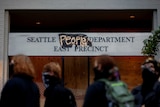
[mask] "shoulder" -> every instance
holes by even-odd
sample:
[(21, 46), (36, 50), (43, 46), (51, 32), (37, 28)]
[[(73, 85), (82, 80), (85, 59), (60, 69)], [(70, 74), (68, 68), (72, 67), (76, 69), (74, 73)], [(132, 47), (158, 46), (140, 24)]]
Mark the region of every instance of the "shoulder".
[[(84, 99), (84, 103), (83, 107), (100, 107), (101, 105), (101, 107), (107, 104), (106, 92), (107, 90), (105, 88), (105, 83), (101, 81), (95, 81), (94, 83), (90, 85), (86, 91), (85, 98)], [(96, 101), (99, 100), (98, 102)]]
[(52, 85), (47, 88), (46, 87), (45, 93), (44, 91), (45, 96), (49, 96), (58, 95), (66, 93), (66, 90), (69, 90), (63, 86), (64, 85), (58, 84), (56, 85)]
[(153, 90), (157, 93), (155, 94), (160, 95), (160, 81), (157, 81), (154, 85)]
[(139, 86), (137, 86), (131, 90), (131, 92), (132, 94), (136, 94), (140, 92), (142, 87), (140, 84)]
[(67, 94), (68, 95), (73, 95), (72, 91), (68, 88), (63, 86), (64, 85), (58, 85), (53, 89), (57, 92), (62, 93), (65, 95)]
[(15, 83), (21, 83), (26, 81), (27, 82), (33, 82), (33, 78), (31, 76), (22, 74), (16, 74), (18, 75), (14, 75), (9, 81)]
[(6, 84), (5, 86), (11, 87), (14, 86), (21, 84), (23, 84), (22, 80), (23, 82), (23, 79), (18, 77), (14, 77), (10, 79), (9, 79)]
[(157, 81), (156, 83), (155, 81), (154, 88), (160, 88), (160, 81)]
[(105, 83), (102, 81), (95, 81), (94, 83), (89, 86), (91, 87), (95, 87), (96, 88), (100, 87), (104, 87)]
[(14, 77), (7, 81), (6, 85), (4, 86), (10, 88), (23, 89), (27, 89), (28, 86), (35, 87), (33, 88), (38, 89), (38, 87), (36, 83), (34, 83), (32, 79), (26, 79), (22, 77), (18, 77), (20, 76), (16, 77), (18, 76)]
[(88, 93), (97, 93), (105, 91), (105, 83), (101, 81), (96, 81), (88, 87), (87, 92)]
[(4, 86), (2, 91), (4, 92), (2, 93), (10, 93), (11, 94), (12, 93), (19, 92), (19, 93), (23, 91), (25, 89), (23, 88), (24, 82), (23, 83), (21, 78), (14, 77), (10, 79), (9, 79)]

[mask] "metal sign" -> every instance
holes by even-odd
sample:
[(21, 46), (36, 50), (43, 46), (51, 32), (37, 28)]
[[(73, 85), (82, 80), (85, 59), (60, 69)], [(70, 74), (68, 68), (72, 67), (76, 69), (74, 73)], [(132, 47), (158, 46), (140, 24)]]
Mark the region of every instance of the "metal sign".
[(22, 54), (24, 54), (30, 56), (94, 56), (102, 54), (106, 54), (114, 56), (142, 56), (141, 51), (141, 50), (143, 46), (143, 40), (147, 38), (152, 33), (85, 33), (81, 32), (83, 33), (10, 33), (9, 36), (9, 51), (8, 49), (9, 55)]

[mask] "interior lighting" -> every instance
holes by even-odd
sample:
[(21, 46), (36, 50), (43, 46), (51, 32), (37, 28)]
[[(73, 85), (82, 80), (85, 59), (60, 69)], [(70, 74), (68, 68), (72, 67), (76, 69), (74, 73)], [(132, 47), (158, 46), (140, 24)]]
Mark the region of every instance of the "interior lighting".
[(130, 19), (134, 19), (135, 17), (136, 16), (132, 15), (131, 14)]
[(42, 23), (39, 21), (37, 21), (36, 24), (39, 25)]

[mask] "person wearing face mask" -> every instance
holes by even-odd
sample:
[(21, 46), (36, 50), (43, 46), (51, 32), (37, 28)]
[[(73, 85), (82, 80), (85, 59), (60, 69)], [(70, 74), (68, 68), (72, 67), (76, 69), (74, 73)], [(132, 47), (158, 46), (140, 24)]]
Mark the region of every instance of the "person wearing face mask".
[(102, 55), (95, 57), (93, 63), (93, 69), (95, 76), (94, 74), (95, 78), (94, 76), (94, 81), (87, 89), (84, 100), (83, 107), (109, 107), (109, 102), (106, 96), (106, 91), (107, 91), (105, 87), (105, 83), (101, 81), (98, 80), (102, 79), (106, 79), (112, 81), (118, 81), (120, 78), (120, 76), (115, 62), (113, 58), (108, 55)]
[(141, 67), (142, 69), (142, 84), (132, 89), (132, 93), (135, 97), (135, 99), (136, 107), (144, 107), (142, 106), (149, 107), (160, 107), (160, 105), (158, 105), (158, 101), (159, 97), (157, 100), (156, 96), (159, 94), (155, 95), (157, 94), (154, 94), (160, 91), (159, 86), (159, 80), (158, 82), (160, 69), (159, 64), (159, 62), (154, 59), (149, 57), (150, 58), (147, 58)]
[(71, 90), (67, 89), (69, 88), (64, 87), (61, 77), (62, 72), (61, 69), (60, 65), (58, 63), (54, 62), (51, 62), (44, 65), (42, 76), (42, 79), (44, 84), (46, 88), (44, 92), (45, 100), (45, 102), (44, 107), (75, 107), (77, 106), (76, 103), (74, 95)]

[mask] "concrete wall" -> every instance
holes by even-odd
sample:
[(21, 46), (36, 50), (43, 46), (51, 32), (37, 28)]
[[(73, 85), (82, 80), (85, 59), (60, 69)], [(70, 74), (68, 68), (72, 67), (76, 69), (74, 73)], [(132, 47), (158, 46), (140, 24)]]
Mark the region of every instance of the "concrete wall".
[(4, 81), (3, 79), (4, 75), (3, 77), (4, 72), (3, 74), (4, 69), (3, 65), (4, 66), (3, 62), (5, 61), (3, 60), (4, 54), (4, 47), (5, 49), (4, 44), (4, 16), (5, 18), (4, 12), (5, 14), (4, 9), (0, 9), (0, 90), (2, 88)]
[(1, 0), (0, 7), (4, 9), (153, 9), (153, 8), (155, 9), (159, 7), (160, 3), (160, 1), (158, 0)]
[[(107, 10), (130, 9), (153, 9), (157, 10), (157, 26), (156, 24), (157, 27), (160, 26), (160, 0), (0, 0), (0, 90), (1, 90), (7, 78), (7, 73), (6, 75), (7, 69), (7, 52), (8, 44), (7, 46), (8, 28), (8, 24), (9, 24), (8, 20), (9, 16), (7, 12), (9, 10), (20, 10), (24, 9), (27, 10), (29, 9), (34, 10), (32, 9), (41, 10), (46, 10), (63, 9), (61, 10), (68, 9), (103, 9)], [(158, 59), (160, 56), (160, 55), (157, 55)]]

